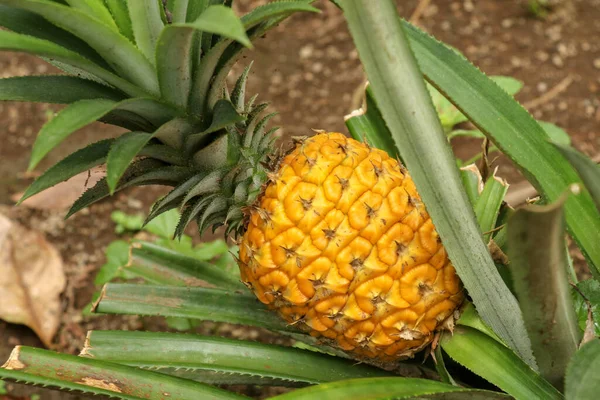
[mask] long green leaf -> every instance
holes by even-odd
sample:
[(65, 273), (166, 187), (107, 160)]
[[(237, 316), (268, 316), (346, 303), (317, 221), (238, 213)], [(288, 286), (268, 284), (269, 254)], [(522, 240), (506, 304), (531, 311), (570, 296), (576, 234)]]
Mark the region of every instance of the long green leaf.
[(576, 351), (581, 340), (567, 273), (567, 257), (564, 242), (565, 229), (564, 225), (563, 200), (547, 206), (531, 206), (517, 210), (508, 223), (508, 253), (511, 261), (509, 266), (513, 279), (513, 286), (526, 322), (526, 326), (532, 342), (532, 348), (542, 375), (558, 389), (562, 389), (564, 377), (569, 360)]
[(493, 175), (485, 184), (483, 190), (475, 203), (474, 208), (477, 220), (484, 237), (484, 241), (488, 243), (491, 237), (491, 231), (495, 228), (498, 215), (501, 206), (508, 189), (508, 184), (503, 180)]
[(435, 381), (413, 378), (365, 378), (361, 379), (345, 380), (320, 385), (298, 390), (274, 397), (271, 400), (335, 400), (339, 399), (352, 400), (388, 400), (435, 398), (451, 400), (462, 400), (508, 399), (509, 397), (501, 393), (484, 390), (462, 388)]
[(314, 384), (352, 378), (388, 376), (392, 373), (347, 360), (310, 351), (238, 340), (204, 336), (164, 333), (109, 331), (93, 331), (88, 334), (85, 347), (80, 354), (87, 357), (166, 372), (173, 374), (183, 373), (186, 377), (191, 378), (198, 372), (209, 370), (224, 374), (231, 374), (232, 385), (237, 379), (235, 375), (249, 375), (266, 378), (272, 381), (281, 380), (280, 385), (287, 381)]
[(6, 31), (0, 31), (0, 50), (5, 50), (23, 52), (53, 59), (76, 67), (88, 72), (106, 82), (132, 96), (147, 96), (148, 93), (107, 70), (99, 66), (76, 53), (48, 41), (29, 36)]
[(150, 242), (135, 242), (131, 251), (131, 259), (126, 269), (157, 284), (180, 286), (213, 286), (218, 288), (234, 290), (243, 288), (238, 277), (207, 261), (200, 260)]
[(199, 399), (214, 400), (242, 399), (247, 398), (226, 391), (197, 382), (109, 362), (55, 353), (50, 351), (28, 347), (15, 347), (9, 359), (0, 370), (0, 378), (12, 380), (42, 386), (50, 386), (65, 390), (76, 390), (88, 393), (102, 395), (129, 400)]
[(137, 46), (145, 56), (149, 60), (154, 64), (156, 60), (156, 44), (164, 26), (161, 16), (161, 9), (160, 0), (147, 0), (143, 1), (129, 1), (127, 2), (134, 35)]
[(0, 5), (0, 25), (14, 32), (29, 35), (38, 38), (50, 41), (60, 46), (72, 51), (93, 62), (99, 66), (113, 72), (110, 66), (100, 56), (97, 52), (81, 39), (62, 29), (54, 25), (42, 17), (32, 12), (4, 5)]
[(389, 0), (374, 3), (368, 0), (349, 0), (344, 3), (344, 11), (352, 35), (387, 125), (424, 201), (451, 260), (483, 319), (530, 365), (536, 367), (519, 306), (500, 276), (484, 243), (472, 209), (465, 193), (454, 158), (408, 43), (393, 3)]
[(92, 81), (71, 76), (61, 75), (55, 75), (53, 76), (31, 76), (15, 77), (0, 79), (0, 100), (7, 101), (20, 101), (50, 103), (67, 104), (73, 103), (79, 100), (102, 98), (117, 101), (124, 99), (125, 95), (109, 87)]
[(72, 133), (96, 121), (114, 108), (117, 103), (113, 101), (104, 99), (94, 99), (90, 100), (81, 100), (71, 104), (62, 110), (53, 118), (43, 126), (38, 135), (32, 149), (29, 170), (31, 170), (55, 147), (64, 140)]
[(600, 166), (596, 164), (590, 159), (581, 153), (569, 146), (555, 144), (556, 148), (565, 156), (577, 171), (581, 177), (587, 189), (590, 193), (595, 202), (599, 210), (600, 208)]
[(187, 102), (191, 87), (191, 76), (194, 52), (194, 34), (199, 31), (219, 34), (237, 41), (251, 48), (251, 43), (247, 36), (243, 25), (231, 9), (221, 6), (211, 6), (204, 11), (194, 22), (173, 24), (165, 28), (158, 42), (156, 58), (159, 80), (161, 91), (165, 100), (182, 107), (187, 107)]
[(65, 181), (80, 173), (88, 170), (105, 162), (108, 153), (113, 142), (113, 139), (107, 139), (90, 145), (73, 153), (51, 167), (33, 182), (26, 190), (19, 202), (19, 203), (36, 194), (63, 181)]
[[(544, 197), (547, 202), (555, 201), (572, 184), (580, 181), (575, 171), (548, 140), (548, 135), (532, 117), (502, 89), (493, 83), (478, 69), (471, 64), (459, 54), (408, 23), (404, 22), (404, 28), (421, 69), (427, 80), (443, 93), (503, 152), (521, 169), (526, 177)], [(600, 216), (588, 194), (570, 197), (565, 206), (565, 214), (569, 230), (592, 265), (592, 272), (596, 278), (600, 278), (600, 243), (597, 239), (596, 232), (600, 231)]]
[(600, 381), (598, 378), (598, 372), (600, 369), (600, 340), (595, 339), (586, 344), (576, 353), (568, 367), (566, 378), (566, 400), (592, 400), (597, 399), (600, 388)]
[[(82, 39), (98, 52), (119, 74), (151, 94), (158, 95), (159, 89), (155, 72), (151, 64), (129, 40), (103, 23), (81, 11), (45, 0), (0, 0), (0, 4), (4, 4), (37, 13), (54, 24)], [(147, 3), (145, 2), (132, 2), (136, 3)]]
[(135, 44), (135, 40), (133, 32), (132, 22), (130, 18), (127, 4), (126, 0), (105, 0), (107, 6), (112, 15), (115, 22), (121, 34), (127, 38)]
[(83, 11), (89, 15), (93, 16), (114, 30), (119, 30), (110, 12), (102, 1), (94, 0), (66, 0), (69, 5), (73, 8)]
[(172, 317), (177, 317), (243, 324), (277, 330), (291, 330), (282, 319), (268, 310), (252, 296), (235, 291), (227, 291), (216, 289), (194, 287), (194, 288), (142, 285), (120, 284), (113, 283), (105, 286), (102, 295), (95, 311), (101, 313), (112, 313), (134, 315), (156, 315)]
[(451, 335), (444, 333), (440, 342), (443, 349), (451, 358), (519, 400), (531, 400), (535, 399), (544, 400), (563, 399), (562, 395), (548, 382), (541, 377), (508, 348), (480, 331), (462, 326), (458, 326)]
[(153, 135), (145, 132), (130, 132), (121, 136), (114, 141), (107, 157), (106, 166), (107, 170), (106, 177), (111, 196), (113, 194), (119, 181), (133, 160), (146, 145), (152, 139)]
[(33, 169), (50, 151), (74, 132), (100, 119), (106, 119), (111, 122), (119, 123), (118, 118), (119, 112), (132, 112), (127, 114), (130, 120), (134, 115), (140, 117), (144, 126), (151, 130), (173, 116), (169, 108), (151, 99), (138, 98), (124, 100), (120, 102), (104, 99), (97, 99), (81, 100), (67, 106), (41, 128), (33, 147), (29, 169)]

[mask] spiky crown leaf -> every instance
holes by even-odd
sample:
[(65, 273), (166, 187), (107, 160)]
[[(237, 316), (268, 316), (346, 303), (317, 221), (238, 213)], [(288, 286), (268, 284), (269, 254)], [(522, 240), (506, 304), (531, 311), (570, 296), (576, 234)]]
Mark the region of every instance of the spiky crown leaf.
[(231, 94), (226, 88), (227, 75), (250, 42), (296, 11), (319, 11), (309, 5), (313, 0), (277, 1), (257, 8), (238, 19), (233, 12), (230, 0), (169, 0), (85, 2), (73, 1), (58, 2), (47, 0), (0, 0), (0, 25), (10, 30), (0, 30), (0, 50), (18, 51), (37, 55), (65, 71), (67, 75), (19, 77), (0, 79), (0, 100), (60, 103), (69, 104), (41, 129), (33, 148), (30, 169), (34, 168), (46, 154), (75, 131), (95, 121), (101, 121), (131, 130), (116, 139), (102, 140), (77, 151), (50, 168), (29, 187), (21, 201), (77, 174), (106, 162), (107, 176), (77, 199), (67, 216), (117, 191), (134, 186), (155, 184), (173, 186), (173, 190), (153, 206), (148, 220), (171, 208), (183, 207), (183, 214), (177, 233), (181, 234), (189, 222), (196, 220), (201, 231), (207, 227), (228, 224), (227, 232), (238, 231), (242, 226), (242, 208), (254, 201), (266, 177), (265, 164), (274, 131), (265, 132), (266, 124), (273, 114), (262, 117), (267, 104), (255, 104), (256, 95), (246, 103), (245, 88), (249, 69), (240, 76)]

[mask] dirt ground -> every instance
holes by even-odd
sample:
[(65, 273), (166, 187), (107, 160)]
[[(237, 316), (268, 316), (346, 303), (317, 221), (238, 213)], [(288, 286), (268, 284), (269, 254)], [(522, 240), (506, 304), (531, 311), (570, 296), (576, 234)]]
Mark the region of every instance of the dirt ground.
[[(441, 40), (457, 48), (486, 73), (496, 75), (509, 75), (525, 82), (525, 86), (516, 98), (539, 119), (556, 123), (570, 134), (576, 147), (591, 156), (600, 154), (600, 47), (600, 0), (553, 0), (555, 6), (545, 18), (536, 18), (527, 9), (528, 0), (431, 0), (418, 17), (418, 24)], [(64, 211), (38, 211), (22, 207), (12, 208), (11, 196), (25, 188), (32, 181), (26, 171), (30, 149), (38, 130), (57, 106), (10, 103), (0, 103), (0, 211), (28, 226), (44, 232), (48, 240), (58, 247), (64, 259), (68, 284), (62, 299), (64, 312), (60, 329), (54, 340), (54, 349), (75, 354), (81, 348), (87, 329), (160, 329), (162, 324), (134, 317), (82, 317), (80, 311), (89, 301), (95, 289), (92, 281), (96, 270), (104, 263), (104, 249), (116, 236), (109, 215), (112, 210), (145, 212), (159, 189), (135, 189), (118, 195), (64, 221)], [(246, 58), (256, 60), (251, 74), (249, 93), (260, 93), (261, 99), (270, 101), (279, 114), (274, 120), (284, 137), (310, 134), (310, 128), (345, 131), (343, 116), (350, 112), (353, 94), (364, 78), (357, 54), (340, 12), (328, 2), (320, 1), (321, 14), (297, 15), (256, 43), (256, 49)], [(106, 125), (96, 124), (80, 131), (47, 157), (37, 171), (43, 170), (85, 143), (116, 135), (119, 130)], [(56, 72), (52, 67), (29, 56), (12, 53), (0, 53), (0, 77)], [(5, 360), (13, 346), (20, 344), (42, 346), (30, 329), (0, 322), (0, 360)], [(39, 393), (42, 399), (85, 399), (89, 397), (63, 394), (8, 384), (12, 398)], [(457, 156), (466, 159), (480, 150), (480, 142), (471, 140), (453, 142)], [(498, 159), (499, 173), (514, 185), (524, 179), (505, 159)], [(398, 1), (401, 14), (407, 18), (414, 17), (418, 0)], [(255, 0), (238, 0), (239, 8), (244, 10), (263, 2)], [(256, 398), (272, 393), (245, 388), (244, 392)], [(245, 334), (236, 328), (223, 333), (234, 336)]]

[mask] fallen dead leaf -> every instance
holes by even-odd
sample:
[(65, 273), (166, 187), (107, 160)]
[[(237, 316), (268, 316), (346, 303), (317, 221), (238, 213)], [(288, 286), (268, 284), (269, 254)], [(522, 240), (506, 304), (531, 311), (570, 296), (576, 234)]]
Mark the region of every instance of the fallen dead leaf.
[(27, 325), (37, 334), (46, 346), (50, 346), (51, 341), (59, 326), (61, 309), (60, 302), (60, 294), (64, 290), (66, 282), (63, 270), (63, 262), (59, 253), (40, 233), (23, 227), (0, 214), (0, 318), (11, 323)]
[[(46, 190), (31, 197), (24, 201), (22, 205), (30, 208), (44, 210), (64, 210), (69, 209), (72, 205), (88, 188), (92, 187), (101, 179), (105, 176), (105, 171), (101, 168), (96, 168), (79, 174)], [(11, 196), (11, 200), (18, 202), (24, 193), (18, 193)]]

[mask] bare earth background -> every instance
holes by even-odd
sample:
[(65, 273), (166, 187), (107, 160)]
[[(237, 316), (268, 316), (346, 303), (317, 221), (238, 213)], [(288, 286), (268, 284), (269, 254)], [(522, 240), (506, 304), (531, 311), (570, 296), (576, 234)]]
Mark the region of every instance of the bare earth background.
[[(577, 148), (592, 156), (600, 154), (600, 42), (600, 0), (553, 0), (557, 7), (544, 19), (535, 19), (526, 9), (527, 0), (432, 0), (419, 16), (418, 24), (441, 40), (455, 47), (488, 74), (512, 76), (525, 82), (525, 87), (517, 97), (537, 118), (556, 123), (570, 133)], [(131, 212), (145, 212), (160, 189), (133, 189), (96, 205), (64, 222), (62, 209), (44, 211), (13, 207), (11, 196), (23, 190), (32, 180), (25, 174), (30, 148), (40, 127), (60, 106), (0, 103), (0, 213), (43, 233), (60, 251), (65, 263), (67, 288), (63, 294), (61, 326), (53, 341), (52, 349), (76, 354), (81, 347), (88, 329), (166, 329), (161, 321), (134, 317), (103, 316), (81, 318), (81, 310), (89, 301), (95, 289), (92, 281), (96, 270), (104, 263), (104, 249), (116, 236), (109, 215), (115, 209)], [(346, 132), (342, 117), (351, 110), (353, 94), (364, 78), (356, 52), (339, 10), (325, 0), (317, 3), (324, 12), (319, 15), (297, 15), (257, 42), (255, 50), (247, 55), (247, 61), (255, 59), (251, 75), (249, 93), (260, 93), (260, 99), (272, 101), (272, 108), (280, 113), (274, 123), (282, 127), (280, 133), (285, 137), (310, 134), (312, 128)], [(98, 123), (80, 131), (49, 155), (37, 171), (42, 171), (83, 144), (115, 135), (119, 130)], [(58, 72), (54, 68), (29, 56), (13, 53), (0, 53), (0, 77)], [(0, 322), (0, 364), (7, 358), (12, 348), (18, 344), (43, 346), (30, 329)], [(35, 392), (43, 399), (87, 399), (87, 396), (71, 395), (7, 384), (11, 398), (0, 395), (0, 399), (29, 399)], [(275, 340), (264, 332), (225, 325), (207, 324), (199, 329), (205, 332), (212, 329), (223, 335), (269, 341)], [(464, 159), (480, 151), (479, 141), (461, 140), (453, 143), (458, 156)], [(524, 179), (505, 159), (498, 159), (499, 173), (513, 185)], [(261, 398), (281, 391), (245, 387), (236, 389), (250, 396)], [(418, 0), (398, 1), (401, 14), (408, 19), (414, 13)], [(258, 0), (237, 0), (240, 11), (265, 3)], [(583, 261), (574, 253), (579, 266)]]

